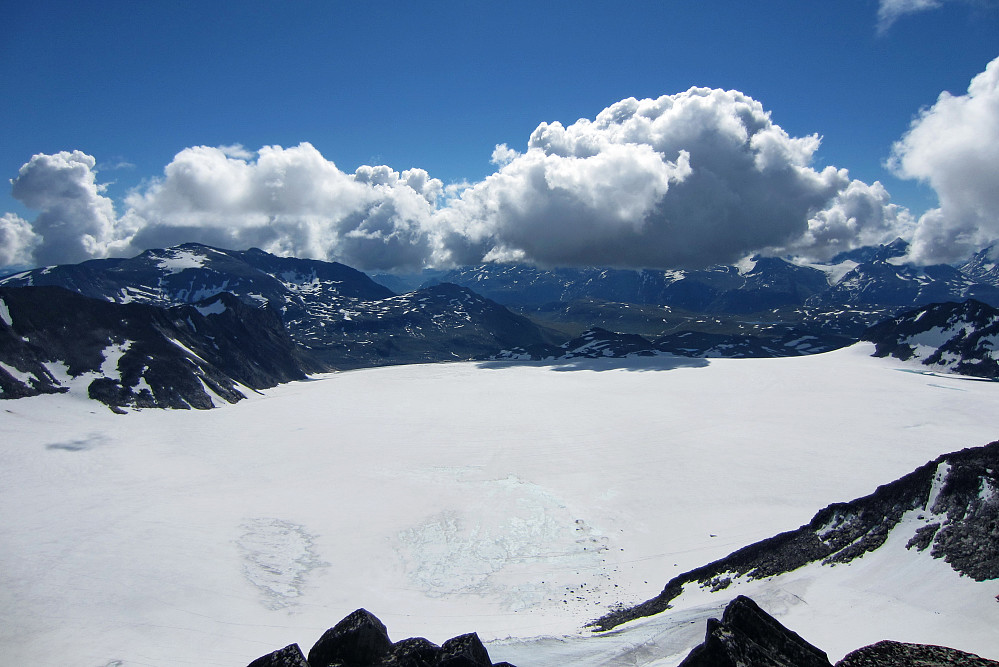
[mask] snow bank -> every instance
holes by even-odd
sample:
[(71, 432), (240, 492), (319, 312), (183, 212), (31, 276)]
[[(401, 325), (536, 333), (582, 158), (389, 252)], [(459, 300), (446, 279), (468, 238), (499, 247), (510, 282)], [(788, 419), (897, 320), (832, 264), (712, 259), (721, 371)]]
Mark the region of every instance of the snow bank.
[[(399, 636), (424, 636), (435, 642), (472, 630), (491, 640), (490, 655), (519, 665), (572, 664), (672, 665), (703, 637), (703, 618), (717, 614), (731, 596), (625, 626), (607, 636), (589, 637), (579, 629), (616, 603), (633, 604), (654, 596), (671, 577), (780, 531), (798, 527), (824, 505), (864, 495), (943, 453), (993, 440), (999, 384), (894, 372), (896, 361), (870, 358), (871, 345), (826, 354), (784, 359), (719, 359), (700, 366), (655, 365), (655, 359), (579, 360), (556, 366), (464, 363), (366, 369), (280, 386), (222, 411), (148, 411), (117, 416), (77, 396), (41, 396), (6, 403), (0, 421), (0, 642), (8, 664), (242, 665), (281, 646), (316, 635), (359, 606), (373, 611)], [(995, 628), (999, 605), (957, 604), (954, 597), (969, 595), (958, 578), (927, 580), (940, 616), (906, 603), (891, 607), (890, 587), (871, 596), (838, 580), (835, 574), (765, 591), (758, 603), (798, 594), (810, 604), (778, 606), (776, 617), (814, 643), (833, 652), (841, 646), (809, 630), (828, 620), (820, 606), (843, 596), (833, 611), (853, 614), (840, 640), (845, 650), (863, 645), (863, 618), (878, 612), (877, 632), (912, 641), (962, 639), (957, 631), (972, 611)], [(999, 657), (999, 640), (989, 635), (975, 653)]]

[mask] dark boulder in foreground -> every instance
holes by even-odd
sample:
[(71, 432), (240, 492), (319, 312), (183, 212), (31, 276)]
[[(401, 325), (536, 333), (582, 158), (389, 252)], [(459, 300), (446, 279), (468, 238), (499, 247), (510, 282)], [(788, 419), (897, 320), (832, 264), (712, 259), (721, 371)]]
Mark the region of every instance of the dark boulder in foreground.
[[(694, 648), (678, 667), (832, 667), (825, 653), (782, 625), (748, 597), (740, 596), (732, 600), (725, 609), (721, 620), (709, 619), (704, 643)], [(999, 662), (985, 659), (973, 654), (941, 646), (882, 641), (853, 651), (836, 663), (835, 667), (999, 667)]]
[(358, 609), (343, 619), (335, 626), (326, 631), (310, 651), (308, 658), (311, 667), (330, 667), (334, 665), (366, 665), (380, 664), (392, 647), (385, 625), (371, 613), (364, 609)]
[(365, 609), (358, 609), (325, 632), (312, 648), (307, 661), (296, 643), (252, 661), (248, 667), (514, 667), (505, 663), (493, 665), (487, 651), (475, 633), (466, 634), (447, 640), (441, 647), (423, 638), (412, 638), (392, 643), (385, 626), (378, 618)]
[[(441, 647), (423, 638), (412, 638), (392, 643), (382, 621), (366, 610), (359, 608), (323, 634), (305, 658), (298, 644), (293, 644), (252, 661), (247, 667), (515, 667), (505, 662), (493, 664), (486, 649), (474, 632), (446, 640)], [(704, 642), (692, 650), (678, 667), (833, 667), (826, 654), (783, 625), (746, 596), (738, 596), (727, 605), (720, 620), (708, 619)], [(938, 646), (883, 641), (851, 652), (834, 667), (999, 667), (999, 662), (954, 649)]]
[(292, 644), (282, 649), (280, 649), (253, 661), (248, 667), (310, 667), (298, 644)]
[(759, 667), (832, 667), (826, 654), (786, 628), (763, 610), (751, 598), (740, 596), (732, 600), (726, 608), (721, 619), (709, 619), (704, 643), (694, 648), (681, 663), (679, 667), (740, 667), (744, 665)]
[(999, 662), (982, 658), (977, 655), (941, 646), (904, 643), (892, 641), (883, 641), (857, 650), (850, 653), (837, 663), (836, 667), (972, 667), (999, 667)]

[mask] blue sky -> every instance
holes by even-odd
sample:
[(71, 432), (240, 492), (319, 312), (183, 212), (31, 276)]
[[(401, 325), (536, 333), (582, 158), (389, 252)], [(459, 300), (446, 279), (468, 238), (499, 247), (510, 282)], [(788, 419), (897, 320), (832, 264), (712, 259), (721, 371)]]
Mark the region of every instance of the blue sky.
[[(293, 147), (305, 141), (346, 174), (363, 165), (387, 165), (397, 172), (417, 167), (444, 184), (480, 181), (498, 169), (490, 159), (497, 143), (522, 153), (539, 123), (558, 121), (567, 126), (630, 96), (641, 99), (682, 93), (693, 86), (737, 90), (757, 101), (790, 137), (822, 136), (821, 146), (811, 155), (811, 166), (846, 168), (853, 179), (883, 183), (895, 202), (918, 216), (938, 204), (938, 193), (914, 179), (898, 179), (883, 164), (920, 110), (934, 104), (942, 90), (964, 95), (971, 80), (999, 55), (999, 7), (994, 1), (854, 0), (832, 2), (718, 0), (641, 2), (508, 2), (362, 3), (291, 1), (102, 3), (40, 2), (6, 4), (0, 34), (0, 121), (4, 130), (0, 163), (5, 179), (13, 179), (34, 154), (79, 151), (95, 158), (96, 181), (122, 217), (130, 189), (147, 187), (182, 150), (193, 146)], [(39, 213), (3, 189), (0, 208), (30, 222)], [(878, 17), (888, 3), (903, 9), (890, 26)]]

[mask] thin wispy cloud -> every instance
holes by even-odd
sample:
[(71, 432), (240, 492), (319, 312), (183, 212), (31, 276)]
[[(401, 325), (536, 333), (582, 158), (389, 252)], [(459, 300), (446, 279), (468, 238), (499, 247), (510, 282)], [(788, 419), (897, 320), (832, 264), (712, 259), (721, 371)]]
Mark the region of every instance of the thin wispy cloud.
[(877, 17), (877, 27), (879, 32), (884, 33), (902, 16), (938, 8), (942, 6), (944, 0), (880, 0)]

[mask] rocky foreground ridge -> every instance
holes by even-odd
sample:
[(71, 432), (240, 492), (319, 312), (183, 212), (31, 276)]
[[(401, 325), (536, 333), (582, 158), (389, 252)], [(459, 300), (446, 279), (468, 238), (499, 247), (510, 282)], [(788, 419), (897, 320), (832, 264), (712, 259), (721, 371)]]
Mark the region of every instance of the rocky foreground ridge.
[(439, 646), (423, 638), (411, 638), (393, 643), (390, 639), (385, 626), (379, 619), (365, 609), (358, 609), (325, 632), (310, 650), (307, 659), (298, 644), (290, 645), (254, 660), (248, 667), (501, 667), (510, 663), (492, 663), (487, 652), (475, 632), (452, 638)]
[(932, 557), (942, 559), (956, 571), (977, 581), (999, 579), (999, 445), (999, 441), (980, 447), (970, 448), (941, 456), (893, 482), (880, 486), (873, 494), (845, 503), (834, 503), (819, 511), (808, 524), (742, 548), (719, 560), (679, 575), (668, 582), (659, 596), (636, 606), (612, 612), (593, 623), (597, 630), (608, 630), (628, 621), (666, 611), (687, 586), (715, 591), (727, 588), (736, 580), (758, 580), (790, 572), (811, 563), (830, 565), (849, 562), (881, 547), (893, 530), (904, 530), (908, 549), (930, 550)]
[[(693, 649), (678, 667), (833, 667), (826, 654), (780, 623), (747, 597), (739, 596), (732, 600), (725, 609), (721, 619), (709, 619), (704, 642)], [(959, 650), (939, 646), (883, 641), (853, 651), (836, 663), (834, 667), (999, 667), (999, 663)]]
[[(829, 660), (827, 654), (784, 626), (747, 596), (737, 596), (726, 606), (721, 619), (708, 619), (704, 643), (693, 648), (678, 667), (999, 667), (999, 663), (970, 653), (940, 646), (884, 641), (855, 650), (834, 665)], [(423, 638), (412, 638), (393, 643), (381, 621), (365, 609), (358, 609), (322, 635), (306, 656), (298, 644), (292, 644), (254, 660), (249, 667), (514, 667), (507, 662), (491, 663), (487, 650), (474, 632), (448, 640), (439, 647)]]
[[(735, 551), (727, 557), (675, 577), (657, 597), (634, 607), (615, 611), (591, 624), (597, 632), (607, 631), (623, 623), (666, 611), (686, 587), (723, 591), (739, 579), (754, 580), (779, 576), (811, 564), (833, 565), (850, 562), (882, 547), (894, 531), (902, 531), (906, 549), (926, 551), (963, 575), (978, 581), (999, 579), (999, 441), (980, 447), (965, 449), (938, 457), (895, 481), (878, 487), (873, 494), (845, 503), (835, 503), (819, 511), (808, 524)], [(463, 635), (437, 646), (422, 638), (392, 643), (382, 622), (362, 608), (325, 633), (306, 658), (296, 644), (254, 660), (250, 667), (335, 667), (390, 666), (411, 667), (492, 667), (488, 654), (475, 634)], [(704, 642), (689, 652), (680, 667), (832, 667), (827, 654), (784, 626), (747, 597), (739, 594), (727, 605), (721, 619), (708, 620)], [(999, 667), (999, 662), (941, 646), (882, 641), (848, 653), (835, 667), (946, 667)]]

